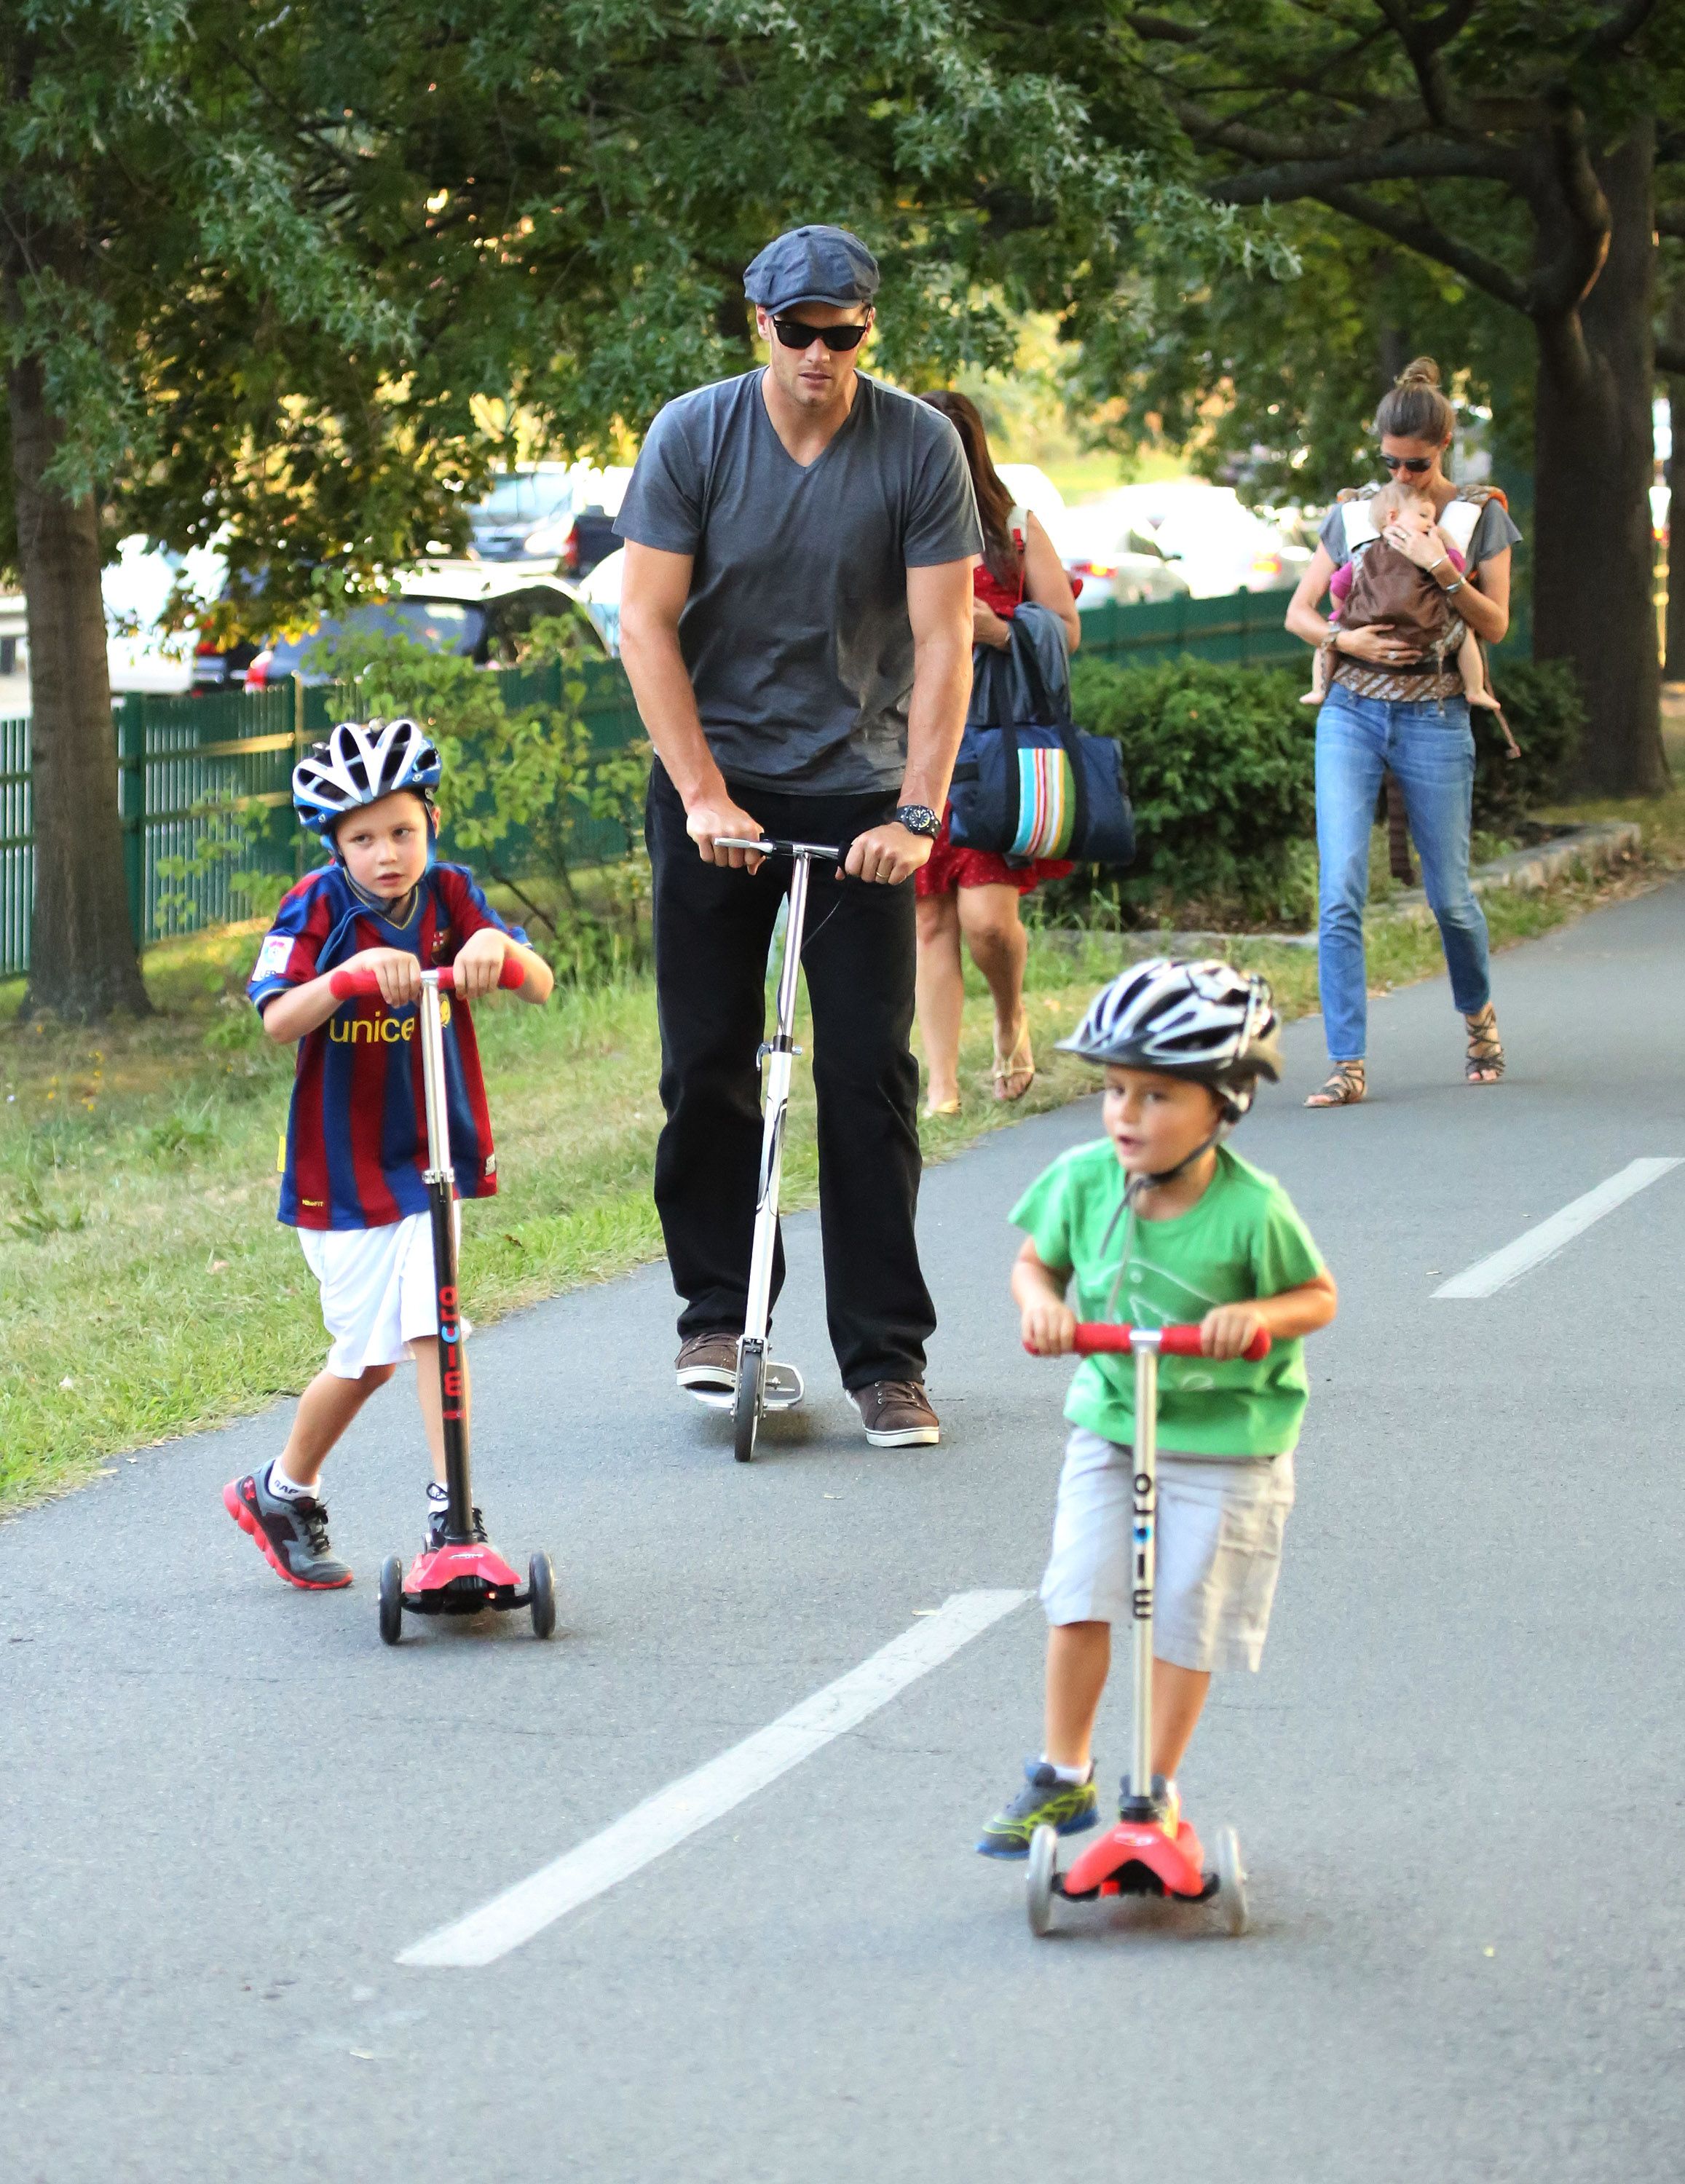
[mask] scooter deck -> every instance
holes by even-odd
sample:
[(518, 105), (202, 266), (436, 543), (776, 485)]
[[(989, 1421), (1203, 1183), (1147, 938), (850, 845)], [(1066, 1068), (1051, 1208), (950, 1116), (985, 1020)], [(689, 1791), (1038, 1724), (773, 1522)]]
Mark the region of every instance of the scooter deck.
[(495, 1550), (483, 1542), (453, 1544), (417, 1553), (405, 1578), (402, 1598), (405, 1609), (414, 1613), (473, 1613), (487, 1607), (508, 1609), (526, 1606), (529, 1599), (516, 1574)]
[(1122, 1823), (1088, 1847), (1056, 1882), (1057, 1892), (1068, 1900), (1091, 1900), (1096, 1897), (1141, 1893), (1199, 1903), (1217, 1892), (1217, 1875), (1205, 1872), (1203, 1848), (1191, 1823), (1182, 1819), (1174, 1838), (1155, 1824)]
[[(805, 1396), (805, 1384), (798, 1368), (790, 1364), (768, 1360), (763, 1381), (762, 1409), (764, 1412), (782, 1412), (798, 1407)], [(735, 1401), (735, 1390), (713, 1387), (689, 1387), (684, 1392), (711, 1408), (726, 1412), (734, 1410)]]

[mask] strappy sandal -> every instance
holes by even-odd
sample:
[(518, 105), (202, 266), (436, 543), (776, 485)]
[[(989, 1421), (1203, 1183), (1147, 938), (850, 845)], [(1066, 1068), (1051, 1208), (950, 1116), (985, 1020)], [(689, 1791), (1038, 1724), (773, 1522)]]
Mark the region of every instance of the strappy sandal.
[[(997, 1042), (995, 1048), (993, 1075), (995, 1099), (1002, 1102), (1015, 1101), (1025, 1095), (1034, 1082), (1036, 1072), (1032, 1048), (1028, 1012), (1021, 1016), (1018, 1034), (1010, 1053), (1003, 1056)], [(1007, 1089), (1018, 1078), (1022, 1079), (1014, 1090)]]
[(1364, 1059), (1337, 1063), (1322, 1087), (1306, 1099), (1305, 1106), (1314, 1108), (1329, 1108), (1361, 1103), (1366, 1098), (1366, 1076)]
[(1465, 1017), (1469, 1034), (1465, 1067), (1465, 1081), (1473, 1085), (1496, 1083), (1504, 1077), (1505, 1067), (1504, 1050), (1497, 1028), (1493, 1003), (1488, 1001), (1478, 1013)]
[(962, 1111), (962, 1100), (957, 1097), (949, 1100), (940, 1102), (926, 1102), (922, 1112), (925, 1119), (947, 1118), (958, 1115)]

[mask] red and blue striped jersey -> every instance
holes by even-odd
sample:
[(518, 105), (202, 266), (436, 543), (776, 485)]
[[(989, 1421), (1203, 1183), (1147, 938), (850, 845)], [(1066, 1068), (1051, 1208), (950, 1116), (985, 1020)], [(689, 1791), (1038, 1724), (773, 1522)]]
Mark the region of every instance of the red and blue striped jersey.
[[(299, 1041), (291, 1106), (281, 1158), (280, 1222), (305, 1228), (352, 1229), (382, 1226), (427, 1209), (426, 1115), (416, 1006), (389, 1010), (382, 1000), (359, 997), (345, 1000), (332, 1017)], [(278, 992), (308, 983), (371, 947), (407, 949), (426, 968), (450, 962), (471, 935), (489, 925), (524, 943), (525, 933), (500, 918), (466, 868), (438, 862), (423, 875), (408, 926), (397, 927), (353, 893), (343, 868), (335, 863), (311, 872), (286, 895), (259, 951), (247, 993), (259, 1011)], [(467, 1002), (442, 995), (450, 1152), (458, 1195), (472, 1199), (496, 1193), (496, 1161), (475, 1034)]]

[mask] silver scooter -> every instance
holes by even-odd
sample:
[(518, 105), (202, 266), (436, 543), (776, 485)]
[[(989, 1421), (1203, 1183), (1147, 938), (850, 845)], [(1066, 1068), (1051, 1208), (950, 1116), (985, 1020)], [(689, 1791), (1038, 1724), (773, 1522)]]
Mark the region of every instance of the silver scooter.
[(744, 1331), (739, 1341), (734, 1396), (715, 1398), (721, 1408), (729, 1401), (734, 1413), (734, 1454), (739, 1462), (751, 1462), (764, 1413), (791, 1408), (801, 1401), (806, 1388), (795, 1367), (768, 1359), (767, 1343), (783, 1154), (794, 1058), (799, 1050), (794, 1040), (797, 989), (812, 866), (815, 861), (840, 863), (839, 848), (780, 839), (718, 838), (720, 846), (793, 860), (784, 947), (777, 990), (775, 1034), (759, 1050), (765, 1067), (763, 1083), (763, 1135)]

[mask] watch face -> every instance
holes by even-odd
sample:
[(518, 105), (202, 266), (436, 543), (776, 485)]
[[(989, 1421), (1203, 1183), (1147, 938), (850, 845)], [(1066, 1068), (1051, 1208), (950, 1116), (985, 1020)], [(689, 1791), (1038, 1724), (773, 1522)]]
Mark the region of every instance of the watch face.
[(940, 816), (929, 807), (919, 805), (899, 806), (895, 814), (896, 820), (910, 832), (934, 838), (940, 830)]

